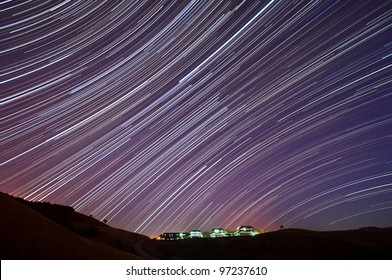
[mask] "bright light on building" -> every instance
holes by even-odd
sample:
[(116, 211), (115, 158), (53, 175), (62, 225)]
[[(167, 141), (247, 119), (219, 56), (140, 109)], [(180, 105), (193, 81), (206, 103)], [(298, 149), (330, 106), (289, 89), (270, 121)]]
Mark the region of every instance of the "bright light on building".
[(203, 235), (201, 231), (199, 230), (191, 230), (189, 234), (189, 237), (192, 238), (203, 238)]
[(215, 238), (216, 237), (225, 237), (226, 235), (226, 233), (224, 229), (222, 228), (213, 228), (212, 230), (211, 237)]
[(243, 225), (238, 227), (235, 231), (228, 231), (222, 228), (212, 228), (211, 232), (205, 232), (203, 233), (199, 230), (192, 230), (189, 232), (164, 233), (155, 238), (158, 240), (179, 240), (191, 238), (214, 238), (221, 237), (244, 236), (254, 236), (266, 232), (266, 230), (259, 228), (255, 229), (251, 226), (247, 225), (243, 226)]

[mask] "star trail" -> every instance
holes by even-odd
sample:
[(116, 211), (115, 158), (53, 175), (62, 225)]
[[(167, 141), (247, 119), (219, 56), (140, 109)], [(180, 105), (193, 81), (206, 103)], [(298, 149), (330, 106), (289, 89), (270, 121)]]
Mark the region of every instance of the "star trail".
[(169, 231), (209, 230), (213, 227), (232, 229), (244, 224), (275, 231), (280, 226), (322, 230), (347, 229), (365, 226), (392, 226), (392, 1), (206, 1), (124, 1), (0, 1), (0, 69), (1, 116), (0, 191), (31, 200), (70, 205), (80, 212), (108, 221), (109, 225), (152, 236)]

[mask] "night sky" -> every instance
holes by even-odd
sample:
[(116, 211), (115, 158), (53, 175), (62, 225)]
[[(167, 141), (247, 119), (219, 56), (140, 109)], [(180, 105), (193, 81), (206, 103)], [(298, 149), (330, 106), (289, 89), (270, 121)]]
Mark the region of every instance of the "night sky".
[(392, 226), (392, 2), (387, 0), (315, 1), (4, 1), (0, 2), (0, 83), (1, 107), (0, 191), (30, 200), (70, 205), (80, 212), (106, 221), (112, 226), (153, 236), (163, 232), (187, 231), (194, 229), (209, 231), (214, 226), (232, 230), (242, 224), (275, 231), (280, 225), (316, 230), (350, 229), (366, 226)]

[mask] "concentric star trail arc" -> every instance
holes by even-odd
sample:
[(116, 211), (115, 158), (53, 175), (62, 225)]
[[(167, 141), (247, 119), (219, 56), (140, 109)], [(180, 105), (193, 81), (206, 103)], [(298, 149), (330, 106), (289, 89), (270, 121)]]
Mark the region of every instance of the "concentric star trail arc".
[(391, 45), (392, 1), (164, 1), (4, 1), (0, 3), (0, 66), (1, 139), (0, 160), (0, 191), (31, 200), (65, 204), (114, 226), (152, 236), (169, 231), (209, 230), (213, 227), (232, 229), (244, 224), (273, 231), (281, 226), (323, 230), (344, 229), (368, 226), (392, 226), (392, 120)]

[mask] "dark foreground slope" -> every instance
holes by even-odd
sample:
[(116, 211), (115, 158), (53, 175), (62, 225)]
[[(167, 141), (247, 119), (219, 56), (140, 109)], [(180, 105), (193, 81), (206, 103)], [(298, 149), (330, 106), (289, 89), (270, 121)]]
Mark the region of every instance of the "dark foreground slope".
[(241, 237), (206, 239), (193, 239), (174, 241), (165, 241), (151, 240), (144, 243), (144, 250), (163, 259), (234, 259), (285, 260), (326, 260), (355, 259), (392, 259), (392, 232), (378, 229), (341, 231), (329, 232), (320, 232), (290, 229), (272, 232), (252, 237)]
[(0, 235), (0, 255), (1, 259), (139, 259), (140, 257), (133, 254), (133, 244), (139, 240), (144, 239), (148, 239), (147, 237), (112, 228), (94, 219), (75, 212), (69, 207), (57, 205), (35, 203), (31, 203), (16, 199), (0, 192), (0, 222), (1, 226)]

